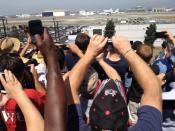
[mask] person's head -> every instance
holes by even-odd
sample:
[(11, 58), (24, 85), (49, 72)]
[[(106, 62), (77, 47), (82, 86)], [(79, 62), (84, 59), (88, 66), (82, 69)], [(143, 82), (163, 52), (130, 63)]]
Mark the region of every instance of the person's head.
[(2, 72), (6, 69), (11, 71), (21, 83), (24, 89), (25, 88), (34, 88), (34, 85), (33, 78), (30, 72), (18, 55), (19, 54), (9, 53), (3, 53), (5, 54), (0, 54), (0, 72)]
[[(26, 69), (24, 64), (20, 58), (19, 58), (18, 54), (10, 53), (3, 53), (5, 54), (0, 54), (0, 72), (4, 72), (5, 69), (10, 70), (20, 82), (22, 85), (23, 89), (28, 88), (34, 88), (34, 83), (32, 74)], [(8, 102), (9, 98), (7, 94), (1, 94), (0, 92), (0, 98), (1, 96), (0, 103), (0, 108), (2, 107)], [(0, 90), (5, 90), (1, 82), (0, 85)]]
[(141, 41), (135, 41), (134, 43), (133, 41), (132, 48), (133, 50), (137, 50), (139, 46), (143, 44)]
[(12, 53), (14, 54), (8, 53), (3, 53), (5, 54), (1, 54), (0, 57), (0, 72), (2, 72), (6, 69), (11, 71), (17, 78), (18, 79), (20, 79), (23, 73), (24, 69), (24, 65), (22, 61), (18, 56), (18, 54), (14, 53), (16, 54)]
[(87, 34), (81, 33), (79, 34), (78, 34), (75, 40), (75, 43), (81, 51), (85, 52), (86, 51), (90, 41), (90, 38)]
[(136, 52), (146, 63), (149, 63), (151, 60), (153, 56), (153, 50), (151, 46), (144, 44), (143, 44), (139, 46)]
[(120, 56), (120, 53), (117, 51), (119, 50), (117, 50), (113, 47), (108, 47), (107, 49), (108, 55), (109, 53), (111, 57), (111, 55)]
[(6, 37), (0, 40), (0, 53), (14, 53), (19, 52), (20, 48), (20, 41), (16, 38), (8, 37)]

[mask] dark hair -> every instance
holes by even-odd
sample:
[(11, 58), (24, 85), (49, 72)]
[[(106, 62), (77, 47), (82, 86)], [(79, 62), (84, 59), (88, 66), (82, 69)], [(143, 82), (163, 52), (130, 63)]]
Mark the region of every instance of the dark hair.
[(33, 59), (29, 59), (25, 64), (27, 66), (33, 64), (35, 65), (33, 66), (37, 66), (38, 64), (37, 60), (32, 58)]
[(64, 67), (65, 55), (63, 49), (59, 48), (56, 48), (57, 60), (59, 64), (61, 71)]
[(10, 53), (3, 53), (5, 54), (0, 54), (0, 72), (2, 72), (6, 69), (11, 71), (16, 77), (19, 81), (21, 77), (22, 79), (23, 77), (22, 81), (20, 81), (24, 89), (25, 88), (34, 88), (34, 84), (33, 77), (29, 70), (26, 67), (25, 69), (25, 64), (23, 62), (20, 58), (18, 54)]
[(143, 44), (141, 41), (135, 41), (134, 43), (133, 41), (132, 48), (133, 50), (137, 50), (139, 46)]
[(20, 59), (16, 53), (15, 54), (13, 53), (4, 53), (0, 55), (0, 72), (2, 72), (6, 69), (12, 71), (12, 72), (17, 78), (18, 79), (20, 78), (24, 70), (24, 64), (22, 60)]
[(161, 45), (163, 49), (164, 49), (168, 47), (168, 45), (167, 41), (164, 41)]
[(144, 44), (143, 44), (139, 46), (136, 52), (146, 63), (149, 63), (151, 59), (153, 56), (153, 50), (151, 46)]
[(78, 34), (76, 38), (75, 43), (79, 48), (81, 50), (84, 52), (86, 51), (90, 41), (90, 38), (87, 34), (81, 33), (79, 34)]
[(0, 117), (0, 130), (2, 131), (6, 131), (7, 129), (3, 120), (1, 116)]

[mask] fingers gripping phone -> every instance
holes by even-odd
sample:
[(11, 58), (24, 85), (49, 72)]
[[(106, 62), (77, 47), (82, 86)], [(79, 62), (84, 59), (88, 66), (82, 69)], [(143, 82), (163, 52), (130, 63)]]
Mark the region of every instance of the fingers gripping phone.
[(28, 24), (29, 28), (29, 33), (32, 38), (32, 43), (35, 44), (36, 44), (36, 39), (35, 41), (34, 35), (39, 34), (39, 35), (43, 35), (43, 28), (41, 20), (31, 20), (31, 22), (30, 20)]
[(33, 20), (29, 21), (29, 32), (31, 36), (33, 36), (37, 34), (42, 35), (43, 33), (43, 28), (41, 20)]

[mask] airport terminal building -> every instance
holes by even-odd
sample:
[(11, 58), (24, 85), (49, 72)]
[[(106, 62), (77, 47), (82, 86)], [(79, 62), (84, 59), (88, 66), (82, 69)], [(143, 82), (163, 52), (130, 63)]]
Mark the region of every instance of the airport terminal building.
[(42, 12), (42, 17), (59, 17), (67, 15), (65, 14), (67, 13), (63, 10), (48, 10), (50, 11), (46, 11)]

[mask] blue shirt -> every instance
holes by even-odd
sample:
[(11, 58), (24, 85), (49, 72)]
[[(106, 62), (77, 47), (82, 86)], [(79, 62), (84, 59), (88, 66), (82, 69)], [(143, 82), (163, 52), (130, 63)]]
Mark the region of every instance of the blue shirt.
[(162, 131), (162, 118), (163, 120), (161, 112), (155, 108), (150, 106), (144, 106), (140, 108), (140, 110), (139, 108), (137, 113), (138, 117), (138, 121), (135, 126), (132, 127), (127, 130), (130, 131)]
[(65, 57), (65, 61), (67, 65), (66, 65), (69, 71), (71, 70), (78, 61), (79, 59), (80, 58), (72, 53), (68, 53)]
[(169, 72), (173, 69), (173, 66), (171, 61), (168, 57), (167, 59), (160, 59), (155, 61), (153, 65), (157, 65), (159, 68), (160, 72), (158, 73), (165, 73), (165, 74)]
[(108, 59), (105, 59), (105, 62), (115, 69), (119, 74), (121, 77), (122, 81), (123, 81), (125, 77), (125, 73), (128, 72), (129, 67), (126, 61), (122, 58), (118, 61), (112, 61)]

